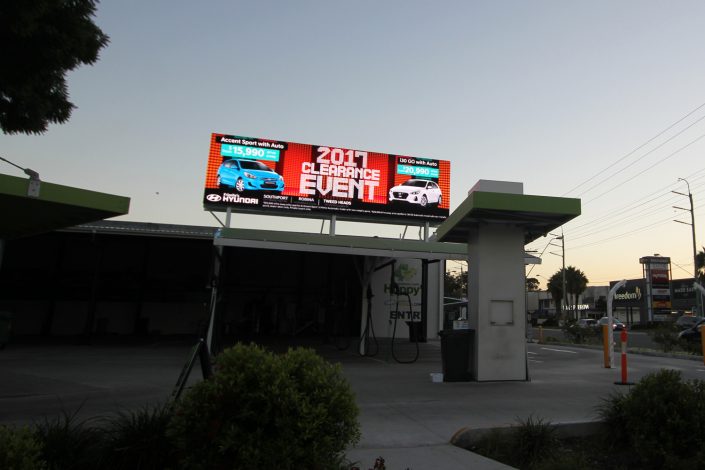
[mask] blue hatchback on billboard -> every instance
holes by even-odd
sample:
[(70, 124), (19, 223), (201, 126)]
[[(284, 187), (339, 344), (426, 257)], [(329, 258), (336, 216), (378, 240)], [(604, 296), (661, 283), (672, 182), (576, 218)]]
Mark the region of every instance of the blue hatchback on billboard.
[(284, 188), (284, 181), (282, 177), (273, 170), (264, 164), (256, 160), (244, 159), (227, 159), (220, 166), (217, 173), (217, 183), (219, 188), (233, 188), (238, 192), (250, 191), (254, 190), (282, 192)]

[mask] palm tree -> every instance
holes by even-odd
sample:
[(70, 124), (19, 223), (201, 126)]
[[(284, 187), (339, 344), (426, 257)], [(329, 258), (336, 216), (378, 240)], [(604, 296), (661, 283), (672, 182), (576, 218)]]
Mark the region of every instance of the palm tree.
[(560, 270), (550, 277), (547, 284), (547, 288), (556, 306), (556, 310), (559, 317), (561, 319), (563, 314), (562, 309), (563, 290), (562, 285), (562, 270)]
[(578, 298), (586, 289), (589, 280), (581, 270), (573, 266), (568, 266), (566, 269), (566, 292), (573, 295), (573, 301), (574, 311), (577, 319), (578, 313), (577, 305), (578, 303)]
[[(566, 300), (570, 303), (570, 295), (573, 294), (573, 299), (574, 311), (577, 318), (577, 308), (578, 298), (585, 290), (589, 281), (583, 272), (574, 266), (569, 266), (565, 268), (566, 290)], [(556, 304), (557, 311), (561, 316), (563, 313), (561, 307), (563, 296), (563, 290), (562, 286), (563, 278), (563, 268), (550, 277), (547, 285), (547, 289), (550, 293)]]
[(705, 283), (705, 246), (698, 252), (695, 259), (697, 272), (697, 279), (701, 284)]

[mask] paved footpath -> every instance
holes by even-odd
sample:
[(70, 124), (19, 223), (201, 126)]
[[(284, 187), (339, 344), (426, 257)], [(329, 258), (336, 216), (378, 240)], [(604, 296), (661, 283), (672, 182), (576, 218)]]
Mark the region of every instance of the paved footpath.
[[(499, 469), (508, 467), (448, 444), (455, 434), (464, 430), (506, 426), (533, 415), (555, 423), (585, 422), (597, 419), (596, 407), (604, 396), (625, 387), (613, 384), (619, 377), (619, 370), (603, 368), (601, 350), (534, 344), (528, 344), (530, 382), (496, 382), (432, 383), (430, 373), (441, 372), (440, 344), (434, 341), (420, 345), (419, 360), (412, 364), (397, 364), (387, 347), (375, 357), (361, 357), (352, 350), (339, 351), (327, 344), (317, 347), (319, 353), (331, 361), (339, 362), (356, 395), (359, 408), (362, 437), (357, 446), (348, 450), (347, 457), (363, 470), (373, 467), (376, 457), (384, 457), (388, 470), (459, 469)], [(78, 416), (85, 418), (166, 401), (192, 348), (188, 343), (164, 343), (145, 346), (72, 346), (12, 345), (0, 353), (0, 422), (31, 423), (46, 415), (53, 416), (64, 410), (79, 411)], [(701, 361), (637, 355), (630, 355), (630, 380), (635, 381), (652, 370), (670, 368), (680, 370), (686, 378), (705, 378), (705, 367)], [(404, 360), (414, 357), (415, 345), (401, 341), (395, 349), (398, 358)], [(200, 378), (196, 367), (191, 376), (191, 384)]]

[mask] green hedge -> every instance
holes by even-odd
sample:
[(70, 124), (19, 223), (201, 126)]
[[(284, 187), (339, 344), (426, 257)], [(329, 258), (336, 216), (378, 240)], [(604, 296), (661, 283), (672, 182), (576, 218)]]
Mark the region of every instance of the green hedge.
[(41, 457), (41, 444), (32, 430), (26, 427), (18, 428), (0, 425), (0, 469), (7, 470), (39, 470), (47, 468), (46, 463)]
[(191, 388), (177, 405), (170, 427), (170, 434), (176, 444), (178, 461), (183, 468), (196, 469), (228, 468), (247, 469), (275, 468), (280, 469), (339, 469), (344, 457), (344, 450), (359, 439), (358, 410), (350, 386), (342, 376), (339, 366), (331, 365), (308, 349), (289, 350), (286, 354), (276, 355), (257, 346), (239, 344), (218, 355), (214, 377)]
[(641, 380), (627, 393), (614, 394), (604, 401), (599, 411), (608, 431), (608, 444), (616, 448), (628, 450), (630, 459), (636, 458), (639, 462), (639, 467), (646, 469), (676, 469), (680, 470), (705, 468), (705, 381), (682, 381), (680, 372), (672, 370), (662, 370), (648, 375)]

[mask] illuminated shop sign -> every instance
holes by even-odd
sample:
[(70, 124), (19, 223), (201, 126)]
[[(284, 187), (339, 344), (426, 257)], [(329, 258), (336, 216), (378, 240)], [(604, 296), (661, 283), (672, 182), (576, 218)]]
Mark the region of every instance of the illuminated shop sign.
[(208, 210), (225, 210), (229, 207), (241, 211), (308, 217), (321, 217), (332, 214), (348, 219), (392, 219), (403, 221), (413, 219), (440, 223), (448, 216), (450, 204), (450, 162), (446, 161), (334, 147), (219, 134), (212, 134), (208, 161), (204, 195), (204, 207)]
[[(627, 281), (625, 285), (616, 291), (613, 300), (613, 307), (638, 307), (642, 305), (645, 288), (645, 283), (644, 279), (633, 279)], [(611, 289), (618, 281), (612, 281), (610, 284)]]
[(685, 300), (693, 302), (695, 301), (695, 294), (694, 281), (692, 278), (687, 279), (671, 280), (671, 288), (673, 300)]
[(640, 258), (640, 262), (644, 267), (644, 274), (647, 284), (647, 289), (650, 299), (651, 305), (650, 320), (662, 320), (663, 315), (669, 315), (672, 307), (670, 283), (670, 258), (659, 256), (649, 256)]

